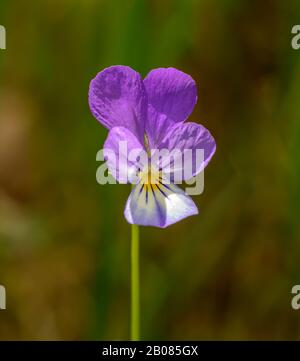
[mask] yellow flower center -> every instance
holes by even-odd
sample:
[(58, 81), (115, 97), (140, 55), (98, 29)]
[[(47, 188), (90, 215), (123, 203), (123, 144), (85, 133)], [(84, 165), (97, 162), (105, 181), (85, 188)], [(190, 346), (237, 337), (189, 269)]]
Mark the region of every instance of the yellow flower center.
[(146, 170), (141, 172), (139, 176), (140, 176), (141, 183), (145, 185), (148, 188), (152, 187), (153, 188), (157, 187), (159, 185), (161, 178), (161, 172), (160, 172), (157, 170), (149, 168), (149, 169)]

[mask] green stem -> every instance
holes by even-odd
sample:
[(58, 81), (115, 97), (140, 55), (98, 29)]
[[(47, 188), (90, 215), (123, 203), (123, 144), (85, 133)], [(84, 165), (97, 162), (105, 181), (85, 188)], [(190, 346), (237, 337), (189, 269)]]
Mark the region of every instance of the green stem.
[(139, 279), (139, 229), (137, 225), (132, 225), (131, 246), (131, 341), (139, 341), (140, 335), (140, 302)]

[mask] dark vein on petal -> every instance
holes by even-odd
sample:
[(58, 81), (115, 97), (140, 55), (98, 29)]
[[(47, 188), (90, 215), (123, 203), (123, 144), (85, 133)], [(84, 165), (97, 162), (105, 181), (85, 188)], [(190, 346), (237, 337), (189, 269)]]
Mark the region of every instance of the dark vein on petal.
[(162, 194), (165, 198), (168, 198), (168, 194), (167, 196), (166, 193), (159, 187), (161, 186), (157, 186), (158, 189)]
[(141, 194), (143, 190), (144, 186), (144, 185), (143, 183), (139, 191), (139, 194)]
[(161, 208), (159, 203), (155, 195), (155, 194), (152, 184), (150, 184), (152, 192), (155, 202), (156, 208), (158, 212), (160, 215), (161, 219), (164, 219), (166, 216)]
[(150, 182), (150, 185), (152, 192), (154, 196), (155, 199), (154, 188), (153, 190), (153, 186)]
[(164, 186), (164, 187), (172, 192), (172, 190), (169, 186), (164, 183), (160, 182), (161, 185)]

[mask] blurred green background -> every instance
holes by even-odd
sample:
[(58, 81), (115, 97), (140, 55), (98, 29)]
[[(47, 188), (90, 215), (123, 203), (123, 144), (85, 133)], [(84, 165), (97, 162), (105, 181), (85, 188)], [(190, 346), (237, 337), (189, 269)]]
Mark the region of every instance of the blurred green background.
[(300, 283), (300, 101), (300, 53), (291, 48), (291, 27), (300, 23), (300, 0), (52, 0), (0, 0), (0, 22), (7, 30), (7, 50), (0, 50), (0, 282), (7, 290), (7, 311), (0, 311), (0, 339), (36, 340), (129, 339), (130, 275), (130, 228), (123, 216), (123, 208), (131, 186), (100, 185), (96, 184), (96, 152), (101, 148), (107, 132), (90, 114), (87, 101), (89, 81), (102, 69), (113, 64), (130, 65), (144, 76), (154, 67), (174, 66), (186, 72), (196, 80), (199, 94), (196, 108), (190, 119), (206, 126), (216, 138), (217, 152), (205, 172), (205, 192), (194, 199), (200, 210), (200, 216), (190, 218), (164, 230), (145, 228), (141, 229), (142, 339), (226, 339), (300, 339), (300, 313), (291, 308), (291, 287)]

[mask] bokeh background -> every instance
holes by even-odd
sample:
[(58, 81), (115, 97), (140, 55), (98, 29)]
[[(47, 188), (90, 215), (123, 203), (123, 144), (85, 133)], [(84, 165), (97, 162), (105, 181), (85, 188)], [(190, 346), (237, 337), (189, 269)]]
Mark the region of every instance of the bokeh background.
[(42, 340), (129, 339), (130, 277), (130, 228), (123, 216), (123, 208), (131, 186), (115, 185), (100, 186), (96, 182), (96, 152), (101, 148), (107, 132), (89, 113), (87, 98), (89, 81), (102, 69), (113, 64), (129, 65), (144, 75), (154, 67), (174, 66), (192, 75), (198, 86), (198, 103), (190, 119), (207, 126), (217, 140), (217, 152), (205, 172), (205, 192), (194, 199), (200, 209), (200, 216), (190, 218), (164, 230), (145, 228), (141, 229), (142, 339), (215, 339), (220, 340), (271, 339), (300, 339), (300, 312), (291, 308), (291, 287), (300, 283), (300, 53), (291, 48), (291, 27), (300, 23), (300, 2), (296, 0), (64, 0), (0, 0), (0, 23), (7, 29), (7, 50), (0, 50), (0, 282), (7, 290), (7, 310), (0, 312), (0, 340)]

